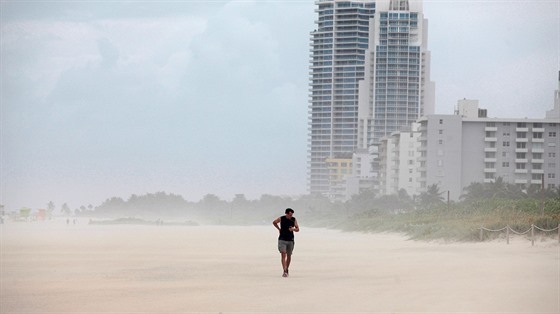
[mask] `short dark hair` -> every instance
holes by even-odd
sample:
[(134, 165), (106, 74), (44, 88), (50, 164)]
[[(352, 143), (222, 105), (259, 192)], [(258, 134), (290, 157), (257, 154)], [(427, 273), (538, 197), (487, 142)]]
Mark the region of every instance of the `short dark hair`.
[(285, 210), (285, 214), (288, 214), (289, 212), (294, 213), (294, 210), (290, 208), (288, 208)]

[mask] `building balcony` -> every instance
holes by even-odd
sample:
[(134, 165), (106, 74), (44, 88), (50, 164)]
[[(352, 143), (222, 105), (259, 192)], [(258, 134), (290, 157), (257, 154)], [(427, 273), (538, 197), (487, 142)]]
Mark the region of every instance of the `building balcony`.
[(484, 183), (490, 183), (495, 182), (495, 179), (489, 178), (485, 178), (484, 181)]
[(522, 128), (524, 127), (519, 128), (521, 127), (517, 127), (516, 130), (516, 132), (527, 132), (530, 130), (526, 127)]
[(527, 184), (527, 180), (525, 179), (515, 179), (515, 184)]
[(494, 132), (496, 132), (497, 131), (497, 127), (485, 127), (485, 131)]
[(518, 163), (527, 163), (528, 161), (529, 160), (525, 158), (523, 159), (517, 159), (516, 157), (515, 162)]
[(495, 158), (486, 158), (485, 157), (484, 162), (495, 162), (498, 160)]
[(532, 159), (531, 162), (537, 164), (535, 163), (542, 164), (544, 163), (544, 159)]
[(427, 178), (423, 177), (418, 177), (416, 181), (419, 182), (426, 182)]
[(497, 148), (493, 147), (486, 147), (485, 149), (484, 147), (484, 152), (497, 152)]
[(496, 169), (494, 168), (485, 168), (484, 171), (486, 173), (496, 173)]
[(526, 148), (516, 148), (515, 151), (517, 153), (527, 153), (528, 151), (528, 149)]
[(544, 153), (544, 148), (535, 148), (531, 149), (532, 152), (535, 153)]
[(528, 138), (516, 138), (516, 140), (514, 141), (519, 142), (526, 142), (524, 143), (528, 142)]
[(532, 142), (535, 143), (544, 143), (544, 138), (532, 138)]
[(526, 174), (528, 172), (527, 169), (515, 169), (515, 173), (520, 174)]
[(425, 146), (421, 146), (423, 147), (418, 147), (417, 150), (417, 152), (420, 152), (427, 151), (427, 147)]
[(532, 132), (543, 132), (545, 131), (544, 128), (534, 128), (533, 127)]
[(542, 169), (533, 169), (532, 168), (531, 173), (536, 174), (544, 174), (544, 170)]
[(541, 180), (531, 180), (530, 183), (532, 184), (536, 184), (541, 185), (542, 184)]
[(497, 138), (495, 137), (485, 137), (485, 142), (496, 142), (497, 140)]

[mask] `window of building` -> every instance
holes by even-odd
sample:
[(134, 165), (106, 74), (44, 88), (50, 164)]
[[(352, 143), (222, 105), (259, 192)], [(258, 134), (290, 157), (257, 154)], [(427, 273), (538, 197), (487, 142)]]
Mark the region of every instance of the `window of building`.
[(556, 147), (556, 143), (548, 143), (548, 147)]
[(554, 152), (550, 152), (549, 151), (548, 156), (553, 158), (556, 157), (556, 153)]
[(541, 132), (537, 132), (533, 133), (533, 138), (543, 138), (543, 133)]
[(533, 123), (533, 128), (542, 128), (543, 126), (543, 124), (541, 123)]
[(542, 174), (532, 174), (532, 180), (542, 180), (542, 176), (543, 178)]
[(548, 189), (554, 189), (555, 187), (555, 185), (553, 184), (548, 184)]
[(542, 170), (542, 164), (533, 164), (532, 167), (532, 169), (538, 170)]
[(509, 162), (503, 162), (502, 165), (502, 167), (507, 168), (509, 167)]
[(439, 134), (443, 134), (443, 130), (440, 129), (439, 132)]
[(516, 142), (516, 147), (519, 149), (525, 149), (526, 147), (526, 143), (524, 142), (518, 142), (517, 144)]
[(555, 177), (555, 173), (548, 173), (548, 178), (550, 179), (554, 179)]
[(517, 132), (517, 138), (526, 138), (526, 132)]
[(556, 137), (556, 132), (549, 132), (549, 137)]
[(494, 173), (485, 173), (485, 178), (488, 179), (494, 179)]
[(516, 169), (526, 169), (525, 167), (525, 163), (516, 163)]
[(510, 146), (510, 142), (508, 141), (504, 141), (503, 143), (503, 147), (509, 147)]
[(495, 163), (491, 162), (486, 162), (485, 164), (485, 168), (487, 169), (491, 169), (495, 168)]
[(542, 153), (533, 153), (532, 157), (534, 158), (532, 159), (542, 159)]
[(440, 139), (438, 142), (439, 144), (443, 144), (443, 140)]
[(510, 133), (509, 132), (505, 132), (504, 131), (503, 136), (510, 136)]
[(439, 119), (439, 124), (443, 124), (443, 119)]
[(508, 155), (508, 152), (502, 152), (502, 157), (506, 157), (507, 159)]
[(503, 125), (505, 126), (509, 126), (510, 124), (510, 122), (504, 122)]
[(526, 153), (516, 153), (516, 159), (525, 159), (526, 157)]
[(556, 166), (556, 164), (554, 163), (549, 163), (548, 166), (550, 168), (555, 168)]
[(519, 122), (518, 124), (517, 122), (517, 127), (520, 128), (525, 128), (526, 127), (526, 123), (523, 123)]

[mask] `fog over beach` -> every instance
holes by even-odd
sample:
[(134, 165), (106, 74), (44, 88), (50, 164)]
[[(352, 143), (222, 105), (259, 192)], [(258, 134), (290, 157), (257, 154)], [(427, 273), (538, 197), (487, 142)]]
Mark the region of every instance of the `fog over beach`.
[(64, 220), (26, 223), (8, 223), (1, 226), (1, 276), (0, 313), (9, 313), (281, 313), (560, 313), (560, 251), (556, 238), (539, 239), (534, 246), (524, 237), (512, 238), (509, 245), (502, 239), (478, 243), (451, 243), (412, 241), (396, 233), (356, 233), (306, 227), (305, 221), (300, 221), (301, 231), (296, 234), (296, 243), (289, 278), (281, 278), (280, 257), (276, 248), (277, 232), (272, 225), (247, 227), (235, 226), (171, 226), (89, 225), (83, 218), (74, 225)]

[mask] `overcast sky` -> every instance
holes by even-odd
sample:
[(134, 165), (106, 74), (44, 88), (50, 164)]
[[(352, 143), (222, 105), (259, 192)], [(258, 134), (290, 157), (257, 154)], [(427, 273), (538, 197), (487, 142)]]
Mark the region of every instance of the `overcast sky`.
[[(1, 1), (1, 201), (9, 211), (22, 207), (43, 208), (52, 200), (58, 208), (65, 202), (73, 209), (83, 205), (97, 206), (106, 199), (162, 191), (179, 194), (195, 202), (210, 192), (226, 200), (241, 192), (253, 200), (264, 194), (297, 196), (306, 193), (309, 74), (309, 34), (315, 27), (314, 1)], [(424, 1), (424, 15), (429, 21), (429, 49), (432, 53), (432, 79), (436, 84), (436, 113), (451, 114), (458, 98), (478, 99), (491, 117), (519, 117), (542, 118), (552, 106), (560, 68), (560, 1)]]

